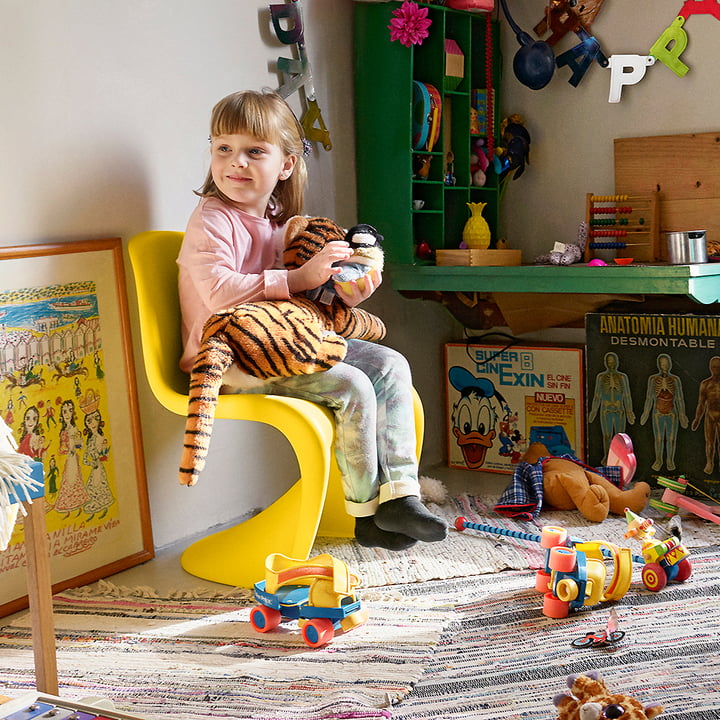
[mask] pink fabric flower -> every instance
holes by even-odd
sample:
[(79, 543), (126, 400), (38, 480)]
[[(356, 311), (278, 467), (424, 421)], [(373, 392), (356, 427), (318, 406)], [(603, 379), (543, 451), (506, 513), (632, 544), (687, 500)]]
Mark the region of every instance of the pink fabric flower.
[(397, 40), (408, 48), (413, 44), (420, 44), (429, 34), (428, 29), (432, 22), (428, 17), (428, 7), (420, 8), (415, 1), (405, 0), (401, 6), (392, 13), (394, 17), (390, 22), (389, 28), (391, 41)]

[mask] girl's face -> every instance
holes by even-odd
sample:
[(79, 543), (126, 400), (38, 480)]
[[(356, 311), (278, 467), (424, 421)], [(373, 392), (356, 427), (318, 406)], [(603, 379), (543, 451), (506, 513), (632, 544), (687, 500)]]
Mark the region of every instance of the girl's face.
[(287, 179), (292, 173), (296, 160), (295, 155), (286, 156), (278, 145), (258, 139), (251, 135), (243, 134), (232, 134), (213, 137), (211, 143), (211, 173), (217, 188), (241, 210), (257, 217), (265, 217), (269, 200), (278, 182)]

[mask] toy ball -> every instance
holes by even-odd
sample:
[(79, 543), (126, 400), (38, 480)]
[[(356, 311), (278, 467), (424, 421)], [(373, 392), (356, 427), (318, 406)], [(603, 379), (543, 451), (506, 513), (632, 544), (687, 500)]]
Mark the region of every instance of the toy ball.
[(589, 266), (593, 267), (606, 266), (607, 264), (606, 262), (598, 258), (596, 258), (591, 260), (586, 264)]

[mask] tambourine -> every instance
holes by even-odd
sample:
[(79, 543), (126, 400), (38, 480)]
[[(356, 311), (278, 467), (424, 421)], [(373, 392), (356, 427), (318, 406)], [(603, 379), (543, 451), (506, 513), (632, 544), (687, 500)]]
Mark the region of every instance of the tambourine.
[(412, 136), (413, 149), (431, 152), (440, 135), (440, 124), (442, 101), (438, 90), (430, 84), (413, 81)]

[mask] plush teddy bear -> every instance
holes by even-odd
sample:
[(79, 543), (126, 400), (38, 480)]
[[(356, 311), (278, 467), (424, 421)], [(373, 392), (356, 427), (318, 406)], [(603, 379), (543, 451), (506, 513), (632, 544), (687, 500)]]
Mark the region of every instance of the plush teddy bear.
[(610, 514), (624, 516), (626, 507), (638, 514), (642, 512), (650, 496), (650, 487), (648, 483), (641, 481), (635, 483), (631, 488), (622, 490), (598, 472), (578, 460), (573, 460), (566, 456), (552, 456), (543, 443), (532, 443), (523, 457), (523, 461), (533, 464), (542, 462), (543, 503), (560, 510), (570, 510), (577, 509), (590, 522), (601, 522)]
[(591, 671), (582, 675), (571, 675), (566, 679), (571, 692), (556, 695), (552, 701), (558, 709), (558, 720), (651, 720), (661, 714), (664, 708), (658, 702), (644, 706), (636, 699), (621, 693), (610, 693), (599, 672)]

